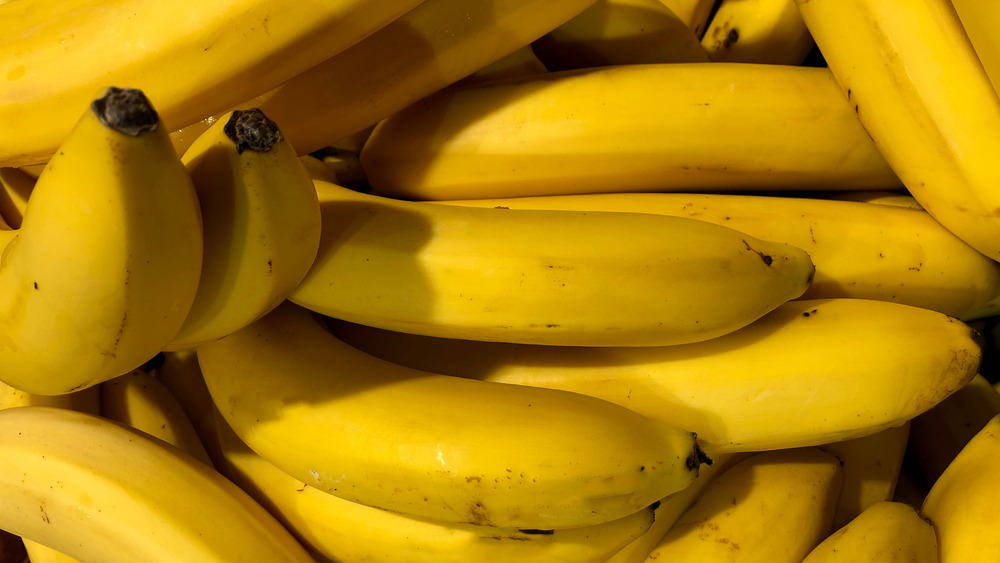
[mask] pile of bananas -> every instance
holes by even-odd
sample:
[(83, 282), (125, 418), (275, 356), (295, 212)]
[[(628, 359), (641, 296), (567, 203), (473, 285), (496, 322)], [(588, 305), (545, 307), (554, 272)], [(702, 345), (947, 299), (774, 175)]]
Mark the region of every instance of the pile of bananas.
[(995, 561), (1000, 549), (1000, 373), (993, 373), (1000, 314), (1000, 3), (974, 0), (337, 0), (294, 4), (268, 0), (0, 0), (0, 563), (276, 562), (525, 563)]

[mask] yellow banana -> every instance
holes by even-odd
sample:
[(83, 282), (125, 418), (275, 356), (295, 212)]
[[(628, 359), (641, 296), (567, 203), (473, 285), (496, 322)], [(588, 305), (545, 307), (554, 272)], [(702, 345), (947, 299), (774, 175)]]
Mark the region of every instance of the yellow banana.
[(374, 358), (339, 341), (305, 310), (287, 302), (247, 328), (199, 348), (198, 357), (207, 386), (222, 415), (245, 443), (274, 465), (308, 485), (354, 502), (440, 521), (545, 530), (593, 525), (628, 516), (693, 482), (704, 459), (692, 433), (643, 417), (616, 405), (573, 393), (476, 381), (408, 369)]
[(28, 556), (26, 563), (77, 563), (77, 560), (42, 544), (28, 540), (22, 540)]
[(491, 199), (453, 200), (442, 202), (467, 206), (588, 211), (641, 212), (686, 217), (723, 225), (760, 239), (790, 244), (808, 252), (816, 267), (815, 278), (801, 298), (826, 298), (847, 297), (885, 300), (927, 308), (959, 317), (974, 311), (1000, 293), (1000, 264), (986, 257), (944, 228), (926, 212), (903, 207), (802, 197), (767, 196), (732, 194), (640, 193), (610, 193)]
[(141, 89), (155, 102), (169, 130), (182, 128), (267, 90), (334, 55), (418, 5), (421, 0), (345, 0), (289, 5), (279, 0), (182, 0), (166, 3), (141, 0), (22, 0), (0, 5), (0, 69), (6, 78), (0, 94), (0, 130), (17, 131), (0, 139), (0, 166), (17, 166), (42, 162), (52, 155), (73, 126), (80, 108), (88, 103), (93, 92), (109, 83)]
[(709, 20), (716, 4), (716, 0), (659, 0), (664, 5), (684, 21), (694, 33), (696, 37), (701, 38), (705, 31)]
[(397, 112), (376, 127), (361, 153), (361, 160), (374, 191), (407, 199), (462, 199), (581, 193), (763, 189), (800, 189), (897, 188), (900, 183), (864, 130), (828, 69), (777, 65), (731, 63), (628, 65), (588, 69), (447, 89)]
[(204, 259), (197, 293), (188, 315), (179, 331), (165, 348), (174, 349), (192, 348), (235, 331), (263, 315), (285, 299), (303, 278), (315, 259), (320, 237), (320, 214), (316, 192), (309, 173), (277, 125), (259, 110), (233, 111), (221, 119), (196, 140), (181, 159), (191, 176), (199, 199), (204, 233)]
[(835, 457), (814, 447), (761, 453), (740, 462), (717, 477), (682, 515), (650, 555), (646, 561), (736, 563), (798, 563), (829, 534), (842, 479), (840, 465)]
[(972, 380), (933, 408), (915, 418), (912, 422), (912, 433), (909, 446), (914, 459), (928, 483), (933, 484), (961, 450), (988, 421), (1000, 413), (1000, 394), (983, 375), (977, 374)]
[(962, 25), (995, 91), (1000, 91), (1000, 40), (997, 36), (996, 29), (1000, 24), (1000, 3), (980, 0), (950, 0), (958, 15)]
[(703, 342), (677, 346), (598, 348), (517, 345), (428, 338), (340, 323), (333, 324), (333, 332), (347, 343), (373, 355), (414, 369), (497, 382), (560, 389), (598, 397), (679, 427), (693, 430), (709, 453), (759, 450), (818, 445), (865, 436), (900, 424), (929, 409), (971, 380), (982, 355), (969, 327), (952, 318), (925, 309), (874, 300), (834, 299), (792, 301), (739, 331)]
[(996, 560), (996, 554), (1000, 552), (1000, 537), (995, 532), (996, 523), (1000, 515), (1000, 505), (996, 501), (1000, 488), (1000, 474), (996, 471), (997, 461), (1000, 457), (1000, 414), (988, 422), (963, 448), (932, 486), (920, 509), (921, 515), (930, 519), (937, 533), (940, 563), (978, 563)]
[(221, 471), (254, 497), (314, 551), (334, 561), (358, 561), (392, 563), (403, 561), (410, 563), (506, 563), (515, 561), (527, 563), (602, 563), (618, 549), (647, 530), (654, 520), (653, 508), (647, 508), (613, 521), (586, 527), (549, 531), (445, 523), (384, 510), (349, 501), (316, 489), (288, 475), (256, 454), (240, 440), (224, 420), (218, 420), (219, 438), (226, 462)]
[(59, 395), (41, 395), (24, 392), (0, 382), (0, 409), (31, 405), (64, 408), (94, 414), (100, 414), (100, 391), (99, 386), (94, 386), (71, 393)]
[[(492, 80), (548, 72), (549, 70), (536, 55), (530, 45), (526, 45), (483, 67), (455, 83), (457, 85), (486, 82)], [(362, 143), (356, 146), (356, 150), (360, 150)]]
[(101, 415), (151, 435), (184, 450), (210, 467), (212, 463), (191, 421), (172, 392), (150, 372), (140, 368), (129, 373), (104, 382), (100, 385), (101, 401)]
[(426, 0), (412, 10), (352, 47), (296, 76), (267, 92), (235, 106), (240, 109), (258, 107), (278, 124), (300, 154), (311, 153), (372, 125), (414, 102), (525, 46), (582, 11), (596, 0), (481, 0), (471, 3), (467, 0)]
[(910, 434), (911, 424), (909, 420), (902, 424), (864, 437), (821, 445), (821, 449), (836, 456), (840, 460), (843, 470), (843, 478), (841, 491), (833, 521), (832, 528), (839, 529), (870, 507), (879, 502), (892, 500)]
[(180, 450), (150, 436), (101, 417), (60, 408), (29, 406), (0, 411), (0, 484), (4, 500), (0, 507), (0, 528), (49, 547), (81, 561), (132, 562), (202, 562), (235, 561), (312, 562), (302, 547), (279, 523), (245, 493), (214, 470)]
[(688, 25), (658, 0), (596, 0), (589, 8), (532, 43), (532, 48), (548, 69), (553, 71), (625, 64), (678, 63), (709, 62), (708, 53)]
[(994, 186), (1000, 173), (1000, 140), (992, 132), (1000, 129), (1000, 101), (948, 0), (913, 0), (902, 4), (894, 0), (795, 0), (811, 33), (854, 111), (878, 148), (913, 197), (940, 223), (978, 250), (993, 259), (1000, 259), (1000, 193)]
[(37, 180), (18, 168), (0, 168), (0, 215), (6, 224), (15, 229), (19, 228), (26, 209), (28, 200), (35, 183)]
[(632, 213), (601, 213), (473, 208), (401, 201), (357, 192), (332, 184), (316, 182), (323, 219), (322, 239), (314, 266), (288, 299), (314, 311), (353, 322), (433, 336), (526, 343), (603, 346), (652, 346), (705, 340), (736, 330), (804, 291), (812, 279), (813, 265), (806, 252), (789, 245), (767, 242), (721, 226), (691, 219)]
[(815, 44), (799, 13), (794, 0), (721, 0), (708, 25), (702, 43), (712, 61), (797, 65), (801, 65)]
[(30, 207), (19, 230), (0, 231), (0, 245), (5, 245), (0, 266), (0, 380), (23, 391), (38, 394), (61, 394), (83, 389), (135, 369), (154, 356), (177, 333), (194, 299), (202, 263), (202, 230), (197, 198), (189, 176), (175, 155), (164, 127), (146, 97), (139, 90), (110, 88), (89, 107), (44, 170), (33, 189)]
[(214, 466), (219, 467), (224, 463), (218, 441), (214, 412), (216, 408), (202, 376), (195, 351), (191, 350), (162, 352), (162, 362), (155, 374), (158, 380), (169, 389), (186, 414)]
[(884, 501), (873, 505), (824, 540), (809, 553), (801, 563), (845, 563), (891, 561), (915, 563), (938, 563), (937, 537), (931, 524), (921, 517), (913, 507), (902, 503)]
[(917, 201), (911, 196), (905, 193), (895, 191), (883, 190), (850, 190), (852, 191), (832, 192), (825, 192), (824, 198), (843, 201), (855, 201), (875, 204), (892, 205), (913, 209), (921, 210), (923, 209)]

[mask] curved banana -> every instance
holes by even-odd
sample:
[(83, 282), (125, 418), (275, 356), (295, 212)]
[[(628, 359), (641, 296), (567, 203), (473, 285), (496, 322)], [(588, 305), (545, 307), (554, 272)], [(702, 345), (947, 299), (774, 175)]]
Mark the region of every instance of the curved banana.
[(820, 445), (819, 448), (836, 456), (841, 462), (843, 473), (842, 487), (832, 525), (833, 529), (840, 529), (868, 508), (879, 502), (892, 500), (902, 465), (904, 454), (907, 450), (911, 427), (911, 420), (900, 425), (863, 437)]
[(320, 237), (320, 214), (317, 196), (310, 174), (276, 124), (258, 109), (238, 110), (223, 117), (194, 142), (181, 159), (191, 176), (199, 199), (204, 235), (204, 258), (196, 297), (180, 330), (164, 348), (170, 350), (192, 348), (240, 329), (275, 307), (300, 283), (315, 259)]
[(919, 515), (913, 507), (902, 503), (885, 501), (873, 505), (825, 539), (810, 552), (801, 563), (853, 563), (863, 561), (904, 561), (912, 563), (938, 563), (937, 539), (933, 526)]
[[(547, 73), (549, 70), (537, 56), (530, 44), (519, 48), (499, 59), (483, 67), (455, 83), (457, 85), (486, 82), (492, 80), (522, 76), (539, 73)], [(362, 143), (353, 148), (359, 151)]]
[(0, 167), (0, 215), (6, 224), (15, 229), (20, 227), (30, 194), (36, 182), (34, 178), (18, 168)]
[(983, 375), (977, 374), (971, 381), (929, 410), (913, 419), (909, 444), (911, 454), (927, 482), (933, 485), (965, 445), (994, 417), (1000, 414), (1000, 394)]
[(937, 534), (940, 563), (983, 563), (995, 560), (1000, 550), (1000, 537), (995, 532), (995, 525), (1000, 515), (1000, 505), (996, 501), (1000, 491), (1000, 474), (996, 470), (997, 459), (1000, 459), (1000, 414), (993, 418), (968, 442), (931, 487), (920, 509), (921, 515), (930, 520)]
[(191, 179), (173, 151), (167, 133), (148, 99), (139, 90), (110, 88), (90, 106), (40, 176), (31, 194), (31, 204), (19, 230), (0, 232), (3, 248), (0, 272), (0, 380), (23, 391), (38, 394), (62, 394), (83, 389), (135, 369), (154, 356), (177, 333), (194, 299), (201, 267), (203, 237), (199, 209)]
[(1000, 102), (949, 0), (914, 0), (901, 4), (894, 0), (795, 0), (806, 24), (858, 118), (912, 196), (939, 222), (973, 247), (993, 259), (1000, 259), (1000, 193), (995, 186), (1000, 170), (1000, 139), (992, 132), (1000, 129)]
[(712, 61), (797, 65), (801, 65), (815, 44), (800, 15), (794, 0), (721, 0), (709, 23), (701, 42)]
[(625, 64), (682, 63), (709, 62), (708, 53), (688, 25), (658, 0), (596, 0), (589, 8), (533, 42), (531, 47), (548, 69), (552, 71)]
[(873, 300), (833, 299), (790, 301), (741, 330), (703, 342), (675, 346), (607, 348), (532, 346), (427, 338), (339, 323), (332, 329), (342, 340), (372, 355), (415, 369), (490, 381), (560, 389), (598, 397), (698, 434), (699, 441), (711, 454), (819, 445), (868, 435), (901, 424), (935, 405), (974, 378), (982, 354), (969, 326), (949, 317), (926, 309)]
[(837, 458), (816, 448), (804, 448), (760, 453), (740, 462), (717, 477), (682, 515), (649, 556), (647, 561), (735, 563), (798, 563), (829, 534), (842, 479), (841, 469)]
[(218, 468), (224, 463), (217, 437), (215, 406), (202, 375), (195, 350), (183, 350), (162, 352), (162, 362), (155, 372), (156, 377), (172, 394), (181, 407), (195, 430), (213, 465)]
[(133, 562), (201, 562), (236, 561), (303, 562), (313, 561), (295, 539), (257, 503), (223, 476), (182, 451), (148, 435), (103, 418), (66, 409), (34, 406), (0, 410), (0, 484), (5, 500), (0, 506), (0, 527), (82, 561)]
[(474, 381), (403, 368), (362, 353), (333, 337), (308, 311), (287, 302), (247, 328), (198, 349), (198, 360), (215, 404), (238, 435), (262, 457), (305, 484), (355, 502), (440, 521), (543, 530), (593, 525), (628, 516), (694, 481), (703, 458), (692, 433), (640, 416), (614, 404), (572, 393)]
[(21, 0), (0, 5), (0, 66), (6, 78), (0, 94), (0, 129), (18, 132), (0, 138), (0, 166), (17, 166), (42, 162), (54, 153), (95, 91), (110, 83), (142, 89), (157, 105), (166, 126), (174, 131), (270, 89), (336, 54), (420, 4), (420, 0), (339, 0), (289, 5), (279, 0), (179, 0), (164, 4), (137, 0)]
[(993, 2), (984, 2), (980, 0), (950, 0), (971, 43), (989, 79), (995, 90), (1000, 91), (1000, 40), (997, 36), (996, 29), (1000, 24), (1000, 4)]
[(744, 63), (629, 65), (581, 70), (447, 89), (413, 104), (379, 123), (360, 154), (363, 165), (374, 191), (406, 199), (462, 199), (582, 193), (764, 189), (824, 189), (896, 188), (901, 184), (859, 122), (828, 69)]
[(422, 98), (525, 46), (582, 11), (596, 0), (481, 0), (471, 3), (467, 0), (425, 0), (418, 6), (352, 47), (296, 76), (267, 92), (246, 101), (236, 107), (241, 109), (258, 107), (277, 123), (300, 154), (311, 153), (374, 124)]
[(926, 212), (903, 207), (813, 198), (730, 194), (643, 193), (611, 193), (491, 199), (453, 200), (440, 202), (465, 206), (588, 211), (641, 212), (686, 217), (723, 225), (763, 240), (786, 243), (805, 250), (816, 265), (815, 279), (800, 298), (860, 298), (886, 300), (935, 310), (957, 317), (970, 313), (1000, 294), (1000, 264), (986, 257), (946, 229)]
[(314, 551), (334, 561), (357, 561), (392, 563), (403, 561), (410, 563), (506, 563), (516, 561), (526, 563), (602, 563), (619, 548), (645, 532), (654, 520), (653, 507), (644, 509), (610, 522), (577, 528), (549, 531), (500, 528), (470, 524), (445, 523), (384, 510), (349, 501), (314, 488), (285, 473), (259, 456), (246, 446), (221, 418), (217, 423), (219, 438), (226, 463), (220, 471), (253, 496)]
[(665, 6), (684, 21), (694, 33), (696, 37), (700, 39), (704, 33), (708, 22), (716, 4), (716, 0), (659, 0)]
[(739, 329), (782, 303), (801, 295), (812, 279), (813, 265), (807, 254), (794, 246), (767, 242), (727, 228), (696, 220), (647, 214), (481, 209), (402, 201), (357, 192), (332, 184), (316, 182), (323, 219), (322, 240), (315, 264), (288, 300), (325, 315), (385, 328), (435, 336), (524, 343), (600, 346), (652, 346), (706, 340)]

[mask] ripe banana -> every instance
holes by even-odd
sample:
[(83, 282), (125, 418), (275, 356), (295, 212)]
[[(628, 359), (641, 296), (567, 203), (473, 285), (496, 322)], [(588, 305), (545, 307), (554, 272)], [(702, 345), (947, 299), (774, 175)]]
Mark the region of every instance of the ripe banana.
[(275, 307), (299, 284), (315, 259), (320, 237), (320, 214), (316, 192), (309, 173), (277, 125), (258, 109), (237, 110), (222, 118), (196, 140), (181, 159), (192, 177), (200, 206), (204, 235), (204, 258), (197, 293), (188, 315), (179, 331), (165, 348), (169, 350), (192, 348), (240, 329)]
[(333, 184), (315, 182), (321, 205), (323, 229), (319, 252), (312, 268), (288, 299), (321, 314), (389, 329), (443, 337), (557, 345), (600, 346), (645, 346), (675, 344), (711, 339), (746, 325), (780, 304), (801, 295), (812, 279), (813, 265), (806, 253), (792, 246), (763, 241), (731, 229), (691, 219), (632, 213), (601, 213), (468, 208), (398, 200), (360, 193)]
[(360, 352), (335, 338), (306, 310), (287, 302), (247, 328), (198, 349), (198, 360), (215, 405), (242, 440), (262, 457), (305, 484), (352, 501), (438, 521), (545, 530), (596, 525), (632, 514), (693, 482), (704, 459), (692, 433), (643, 417), (616, 405), (574, 393), (467, 380), (400, 367)]
[(815, 44), (800, 15), (794, 0), (721, 0), (708, 25), (702, 43), (712, 61), (718, 61), (795, 65), (801, 65)]
[(333, 561), (358, 561), (392, 563), (403, 561), (410, 563), (506, 563), (515, 561), (526, 563), (602, 563), (618, 549), (647, 530), (654, 520), (653, 508), (647, 508), (613, 521), (586, 527), (549, 531), (445, 523), (384, 510), (349, 501), (314, 488), (290, 476), (263, 459), (246, 446), (221, 417), (217, 422), (220, 443), (226, 460), (220, 471), (253, 496), (311, 549)]
[(988, 421), (1000, 413), (1000, 394), (983, 375), (977, 374), (972, 380), (933, 408), (915, 418), (912, 422), (912, 429), (909, 448), (927, 483), (933, 484), (966, 444), (985, 426)]
[(919, 203), (911, 196), (905, 193), (895, 191), (883, 190), (851, 190), (853, 191), (833, 192), (826, 192), (824, 196), (827, 199), (843, 201), (854, 201), (885, 205), (893, 205), (912, 209), (923, 210)]
[(341, 51), (418, 5), (421, 0), (338, 0), (319, 3), (287, 4), (279, 0), (180, 0), (167, 3), (138, 0), (21, 0), (0, 5), (0, 66), (6, 78), (0, 94), (0, 130), (15, 132), (0, 139), (0, 167), (45, 162), (55, 151), (94, 92), (106, 84), (118, 84), (141, 89), (155, 101), (167, 128), (177, 130), (265, 91)]
[(372, 125), (414, 102), (525, 46), (582, 11), (596, 0), (481, 0), (471, 3), (467, 0), (425, 0), (420, 5), (352, 47), (296, 76), (267, 92), (241, 103), (237, 109), (258, 107), (282, 127), (283, 132), (300, 154), (310, 153)]
[(740, 462), (717, 477), (682, 515), (647, 559), (672, 562), (798, 563), (829, 534), (842, 479), (840, 465), (835, 457), (814, 447), (761, 453)]
[(827, 298), (846, 297), (886, 300), (935, 310), (957, 317), (970, 313), (1000, 294), (1000, 264), (986, 257), (944, 228), (926, 212), (902, 207), (813, 198), (732, 194), (637, 193), (609, 193), (490, 199), (454, 200), (441, 202), (466, 206), (589, 211), (641, 212), (686, 217), (723, 225), (760, 239), (790, 244), (808, 252), (816, 267), (816, 276), (801, 298)]
[(181, 406), (196, 432), (214, 466), (219, 468), (223, 462), (221, 451), (219, 446), (214, 412), (216, 408), (202, 376), (195, 350), (190, 350), (162, 352), (162, 363), (155, 373), (158, 380), (169, 389), (174, 397)]
[(962, 25), (995, 91), (1000, 91), (1000, 40), (997, 36), (996, 29), (1000, 22), (1000, 3), (980, 0), (950, 0), (958, 15)]
[(33, 406), (0, 410), (0, 488), (5, 502), (0, 503), (0, 528), (52, 548), (80, 561), (134, 562), (311, 561), (307, 553), (281, 525), (245, 493), (216, 472), (175, 447), (107, 419), (61, 408)]
[(623, 64), (682, 63), (709, 62), (708, 54), (688, 25), (658, 0), (596, 0), (589, 8), (532, 43), (532, 48), (549, 70), (554, 71)]
[(34, 186), (36, 179), (19, 169), (20, 168), (0, 168), (0, 216), (6, 224), (15, 229), (19, 228), (25, 212), (30, 194)]
[[(548, 72), (549, 70), (536, 55), (530, 44), (519, 48), (507, 55), (483, 67), (455, 83), (457, 85), (485, 82), (491, 80)], [(361, 143), (354, 147), (358, 152), (363, 143)]]
[(135, 369), (154, 356), (177, 333), (194, 299), (201, 267), (202, 230), (197, 198), (189, 176), (173, 152), (167, 133), (147, 98), (139, 90), (110, 88), (89, 107), (40, 176), (32, 192), (30, 207), (19, 230), (0, 231), (0, 245), (4, 245), (0, 268), (0, 380), (23, 391), (38, 394), (62, 394), (83, 389)]
[(444, 90), (392, 115), (376, 127), (361, 153), (361, 160), (374, 191), (406, 199), (463, 199), (580, 193), (770, 189), (825, 189), (897, 188), (900, 183), (864, 130), (828, 69), (775, 65), (731, 63), (628, 65), (571, 71)]
[(996, 523), (1000, 515), (1000, 505), (995, 501), (1000, 493), (1000, 473), (996, 472), (997, 463), (1000, 458), (1000, 414), (988, 422), (965, 446), (931, 487), (920, 509), (921, 515), (930, 520), (936, 530), (941, 563), (978, 563), (996, 560), (996, 554), (1000, 552), (1000, 537), (995, 533)]
[(702, 37), (715, 6), (717, 0), (660, 0), (662, 4), (668, 8), (685, 22), (699, 39)]
[(893, 498), (904, 455), (906, 451), (912, 423), (909, 420), (899, 426), (887, 429), (868, 436), (821, 445), (821, 449), (836, 456), (841, 462), (843, 473), (842, 487), (832, 525), (832, 529), (840, 529), (864, 511), (879, 502), (889, 501)]
[(904, 561), (912, 563), (938, 563), (937, 539), (933, 526), (919, 515), (914, 508), (906, 504), (886, 501), (874, 504), (846, 525), (840, 528), (814, 548), (801, 563), (844, 563), (888, 561)]
[(992, 132), (1000, 129), (1000, 102), (949, 0), (913, 0), (902, 4), (894, 0), (795, 0), (811, 33), (858, 118), (912, 196), (940, 223), (978, 250), (993, 259), (1000, 259), (1000, 192), (994, 186), (1000, 173), (1000, 139)]
[(695, 433), (709, 454), (818, 445), (861, 437), (898, 425), (931, 408), (975, 376), (982, 355), (969, 327), (950, 317), (924, 309), (874, 300), (836, 299), (792, 301), (739, 331), (700, 343), (658, 347), (593, 348), (516, 345), (427, 338), (338, 323), (332, 331), (347, 343), (373, 355), (411, 368), (488, 381), (560, 389), (598, 397)]
[(70, 409), (97, 415), (100, 414), (100, 391), (99, 386), (94, 386), (68, 394), (56, 395), (41, 395), (24, 392), (0, 382), (0, 410), (14, 407), (34, 405), (39, 406), (47, 406)]

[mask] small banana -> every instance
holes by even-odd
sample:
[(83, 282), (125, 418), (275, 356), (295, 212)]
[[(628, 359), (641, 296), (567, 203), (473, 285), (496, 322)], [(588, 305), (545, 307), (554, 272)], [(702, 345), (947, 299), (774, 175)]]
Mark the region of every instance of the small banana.
[(801, 563), (846, 563), (886, 561), (896, 561), (914, 563), (938, 563), (938, 548), (936, 535), (933, 526), (919, 515), (913, 507), (902, 503), (884, 501), (873, 505), (825, 539), (809, 553)]
[(842, 480), (841, 469), (837, 458), (816, 448), (803, 448), (760, 453), (743, 460), (717, 477), (682, 515), (649, 556), (647, 561), (735, 563), (798, 563), (829, 534)]
[(794, 0), (721, 0), (708, 25), (702, 43), (712, 61), (797, 65), (801, 65), (815, 44), (800, 15)]
[(619, 548), (645, 532), (654, 521), (654, 510), (650, 507), (607, 523), (562, 530), (544, 531), (439, 522), (375, 508), (349, 501), (314, 488), (285, 473), (253, 452), (220, 417), (217, 426), (225, 462), (220, 471), (253, 496), (314, 551), (334, 561), (358, 561), (389, 563), (404, 561), (408, 563), (506, 563), (514, 561), (526, 563), (602, 563)]
[(632, 213), (601, 213), (474, 208), (401, 201), (359, 192), (317, 181), (323, 224), (321, 245), (312, 268), (288, 299), (321, 314), (389, 329), (443, 337), (556, 345), (599, 346), (650, 346), (707, 340), (741, 328), (779, 305), (802, 294), (811, 282), (814, 268), (808, 255), (796, 247), (764, 241), (725, 227), (691, 219)]
[(346, 342), (372, 355), (412, 368), (481, 380), (566, 390), (600, 398), (693, 432), (710, 454), (818, 445), (865, 436), (899, 425), (931, 408), (974, 378), (982, 353), (970, 327), (948, 316), (921, 308), (874, 300), (832, 299), (791, 301), (739, 331), (702, 342), (676, 346), (597, 348), (517, 345), (429, 338), (337, 322), (332, 323), (334, 333)]
[(1, 232), (0, 293), (0, 380), (27, 393), (56, 395), (77, 391), (133, 370), (154, 356), (178, 331), (193, 302), (201, 268), (203, 238), (197, 198), (190, 177), (174, 153), (166, 131), (148, 99), (140, 90), (108, 88), (86, 111), (41, 174), (31, 194), (31, 204), (19, 229)]
[(205, 381), (217, 408), (243, 441), (262, 457), (305, 484), (352, 501), (438, 521), (545, 530), (595, 525), (624, 517), (693, 482), (704, 459), (691, 433), (636, 414), (617, 405), (574, 393), (476, 381), (408, 369), (374, 358), (336, 339), (307, 310), (287, 302), (247, 328), (199, 348), (197, 354)]
[(37, 180), (18, 168), (6, 167), (0, 169), (0, 215), (6, 224), (15, 229), (20, 227), (30, 194)]
[(1000, 99), (992, 86), (949, 0), (912, 0), (902, 3), (895, 0), (795, 0), (806, 24), (853, 111), (911, 195), (945, 227), (991, 259), (1000, 260), (1000, 193), (995, 186), (1000, 170), (1000, 139), (992, 132), (1000, 129)]
[(0, 410), (0, 489), (4, 490), (0, 511), (0, 528), (49, 547), (81, 561), (172, 563), (233, 561), (312, 562), (307, 552), (281, 525), (245, 493), (214, 470), (180, 450), (146, 434), (101, 417), (60, 408), (31, 406)]
[(708, 53), (688, 25), (658, 0), (596, 0), (590, 7), (532, 43), (532, 48), (548, 69), (553, 71), (625, 64), (683, 63), (709, 62)]
[(780, 65), (736, 63), (680, 63), (601, 67), (446, 89), (406, 107), (379, 123), (361, 152), (361, 160), (374, 191), (394, 197), (427, 200), (642, 191), (703, 191), (765, 189), (896, 189), (901, 183), (865, 131), (828, 69)]
[(316, 192), (309, 173), (277, 125), (258, 109), (238, 110), (223, 117), (199, 137), (180, 159), (192, 177), (200, 206), (204, 236), (204, 258), (196, 297), (180, 330), (164, 348), (170, 350), (192, 348), (235, 331), (263, 315), (285, 299), (304, 277), (315, 258), (320, 238), (320, 214)]
[(990, 420), (963, 448), (931, 487), (920, 509), (920, 513), (932, 523), (937, 534), (941, 563), (983, 563), (996, 560), (996, 554), (1000, 552), (1000, 536), (995, 533), (996, 523), (1000, 515), (1000, 505), (995, 501), (1000, 493), (1000, 473), (996, 472), (997, 462), (1000, 457), (1000, 414)]

